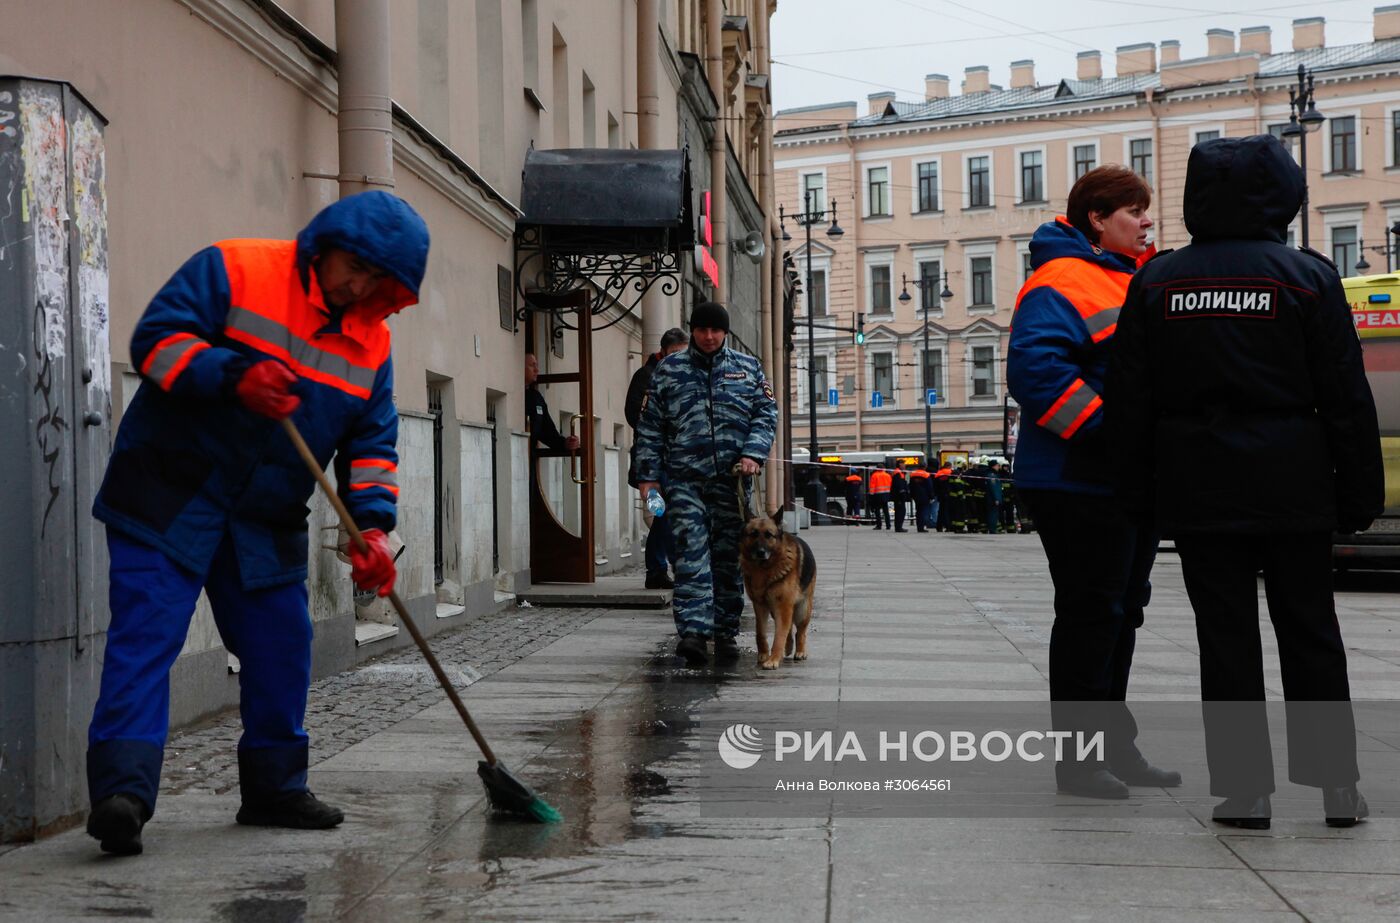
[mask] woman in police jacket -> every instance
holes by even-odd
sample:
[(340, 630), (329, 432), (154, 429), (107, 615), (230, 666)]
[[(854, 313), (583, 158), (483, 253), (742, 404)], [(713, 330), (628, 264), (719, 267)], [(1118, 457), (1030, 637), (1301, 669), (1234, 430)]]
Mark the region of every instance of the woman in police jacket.
[(1063, 761), (1056, 764), (1057, 783), (1061, 791), (1094, 798), (1128, 798), (1130, 785), (1179, 786), (1180, 774), (1150, 766), (1136, 747), (1137, 726), (1124, 703), (1135, 640), (1150, 593), (1149, 576), (1158, 541), (1150, 528), (1129, 523), (1113, 496), (1110, 459), (1102, 446), (1103, 385), (1117, 320), (1133, 272), (1148, 253), (1150, 189), (1141, 177), (1119, 164), (1089, 170), (1071, 189), (1065, 215), (1039, 227), (1030, 244), (1033, 272), (1018, 295), (1007, 360), (1007, 385), (1031, 425), (1022, 427), (1014, 475), (1017, 492), (1029, 508), (1045, 551), (1055, 588), (1055, 616), (1048, 653), (1053, 720), (1058, 730), (1106, 730), (1105, 761)]

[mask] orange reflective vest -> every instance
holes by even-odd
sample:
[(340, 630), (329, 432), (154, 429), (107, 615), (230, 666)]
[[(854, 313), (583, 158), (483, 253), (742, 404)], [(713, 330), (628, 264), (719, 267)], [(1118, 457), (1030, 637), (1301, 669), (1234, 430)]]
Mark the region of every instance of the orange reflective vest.
[(874, 471), (870, 477), (870, 481), (869, 492), (873, 494), (888, 493), (891, 491), (893, 482), (892, 477), (888, 472), (882, 471)]

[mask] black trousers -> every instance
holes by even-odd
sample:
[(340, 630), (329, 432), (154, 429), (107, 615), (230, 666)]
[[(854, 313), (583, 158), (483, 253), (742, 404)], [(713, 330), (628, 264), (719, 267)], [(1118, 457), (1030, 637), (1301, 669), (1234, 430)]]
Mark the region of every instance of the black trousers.
[(921, 503), (915, 500), (915, 520), (918, 532), (927, 532), (927, 511), (930, 504), (926, 501)]
[(891, 528), (890, 521), (890, 495), (886, 493), (870, 494), (869, 507), (875, 521), (875, 528)]
[(894, 510), (894, 524), (896, 530), (903, 530), (907, 511), (908, 500), (902, 497), (898, 497), (893, 500)]
[(1105, 761), (1060, 762), (1055, 769), (1060, 779), (1102, 768), (1127, 769), (1143, 759), (1135, 744), (1138, 728), (1125, 703), (1137, 629), (1142, 625), (1151, 590), (1149, 578), (1159, 542), (1155, 531), (1131, 524), (1111, 497), (1052, 491), (1022, 491), (1047, 557), (1054, 587), (1054, 617), (1049, 648), (1050, 693), (1054, 729), (1089, 732), (1105, 729)]
[(1189, 534), (1176, 537), (1186, 588), (1195, 613), (1200, 655), (1203, 709), (1212, 794), (1221, 796), (1266, 794), (1275, 791), (1270, 737), (1264, 705), (1265, 685), (1258, 608), (1257, 573), (1262, 570), (1269, 615), (1277, 639), (1284, 692), (1290, 780), (1300, 785), (1335, 787), (1354, 784), (1359, 777), (1346, 657), (1333, 598), (1331, 534), (1323, 532), (1300, 534)]

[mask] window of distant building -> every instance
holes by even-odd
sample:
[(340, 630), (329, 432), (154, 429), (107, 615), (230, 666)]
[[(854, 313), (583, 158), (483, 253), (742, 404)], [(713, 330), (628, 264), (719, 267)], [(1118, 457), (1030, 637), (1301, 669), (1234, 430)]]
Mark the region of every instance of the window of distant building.
[(970, 306), (988, 306), (994, 303), (992, 256), (975, 256), (970, 259), (971, 291), (970, 290), (971, 301)]
[(825, 187), (826, 179), (824, 172), (803, 174), (801, 191), (803, 197), (798, 210), (805, 213), (809, 209), (813, 212), (822, 212), (827, 208)]
[(825, 403), (829, 387), (828, 380), (828, 357), (823, 355), (811, 357), (814, 376), (814, 383), (813, 398), (818, 404)]
[(1098, 153), (1096, 144), (1083, 144), (1073, 146), (1073, 179), (1077, 180), (1085, 174), (1097, 166)]
[(869, 168), (867, 172), (867, 193), (868, 215), (872, 217), (881, 216), (887, 216), (891, 214), (889, 167), (885, 166)]
[(1021, 282), (1024, 284), (1030, 277), (1033, 273), (1031, 255), (1028, 248), (1020, 252), (1021, 262)]
[(811, 307), (810, 315), (814, 317), (821, 317), (827, 315), (827, 298), (826, 269), (814, 269), (811, 273), (811, 283), (808, 295)]
[(888, 264), (878, 264), (869, 266), (870, 296), (870, 312), (876, 314), (890, 314), (892, 310), (891, 290), (892, 286), (892, 266)]
[(1286, 144), (1288, 143), (1284, 134), (1285, 129), (1288, 127), (1288, 123), (1272, 123), (1267, 126), (1267, 130), (1270, 135), (1282, 141)]
[(1221, 138), (1221, 132), (1217, 130), (1204, 130), (1195, 133), (1195, 143), (1196, 145)]
[(921, 353), (921, 393), (919, 397), (919, 403), (925, 403), (928, 389), (934, 389), (940, 392), (943, 390), (943, 352), (940, 348), (931, 347)]
[(916, 211), (921, 212), (938, 211), (940, 207), (938, 181), (939, 175), (939, 164), (935, 161), (918, 163), (916, 167), (917, 185), (917, 194)]
[(1151, 139), (1135, 139), (1130, 141), (1130, 168), (1150, 184), (1152, 180), (1152, 164), (1153, 156)]
[(1339, 116), (1329, 120), (1331, 148), (1330, 170), (1334, 172), (1341, 171), (1353, 171), (1358, 170), (1356, 134), (1356, 118), (1352, 116)]
[(1354, 225), (1347, 226), (1335, 226), (1330, 228), (1331, 236), (1331, 257), (1341, 275), (1348, 276), (1354, 272), (1354, 267), (1359, 258), (1358, 239), (1358, 228)]
[(986, 155), (969, 157), (967, 161), (968, 179), (968, 199), (967, 208), (984, 207), (991, 205), (991, 174), (990, 157)]
[(872, 367), (872, 391), (880, 393), (888, 404), (894, 404), (894, 375), (893, 354), (889, 352), (876, 352), (871, 355)]
[(1045, 201), (1044, 166), (1044, 152), (1039, 150), (1021, 152), (1019, 156), (1020, 166), (1021, 203), (1037, 203)]
[(977, 397), (986, 397), (995, 395), (995, 348), (991, 346), (973, 346), (972, 351), (972, 396)]
[(1400, 110), (1396, 110), (1391, 113), (1391, 123), (1390, 127), (1391, 139), (1391, 166), (1400, 166)]
[(939, 296), (942, 287), (941, 272), (941, 260), (926, 260), (918, 263), (920, 303), (920, 309), (925, 310), (933, 314), (940, 314), (942, 302)]

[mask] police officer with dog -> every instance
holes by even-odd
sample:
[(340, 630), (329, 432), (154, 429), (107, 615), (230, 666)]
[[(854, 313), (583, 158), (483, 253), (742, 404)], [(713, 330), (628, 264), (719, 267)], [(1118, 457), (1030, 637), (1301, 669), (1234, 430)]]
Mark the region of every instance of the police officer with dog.
[[(1149, 261), (1132, 280), (1119, 320), (1105, 406), (1121, 474), (1118, 492), (1131, 516), (1155, 520), (1175, 542), (1196, 619), (1211, 792), (1224, 799), (1213, 811), (1217, 823), (1255, 829), (1268, 828), (1274, 787), (1258, 614), (1256, 574), (1261, 571), (1281, 660), (1291, 781), (1321, 789), (1327, 825), (1350, 827), (1369, 812), (1356, 786), (1359, 776), (1345, 652), (1332, 595), (1332, 534), (1364, 530), (1382, 510), (1384, 487), (1377, 417), (1346, 295), (1335, 266), (1318, 253), (1286, 247), (1287, 227), (1304, 201), (1304, 175), (1278, 139), (1263, 135), (1202, 142), (1189, 154), (1183, 216), (1192, 244)], [(1227, 482), (1192, 475), (1173, 461), (1182, 454), (1211, 460), (1218, 470), (1250, 472)]]
[(645, 497), (666, 478), (665, 500), (676, 549), (673, 610), (678, 636), (677, 652), (691, 668), (704, 665), (708, 657), (707, 645), (712, 639), (717, 662), (738, 659), (737, 635), (744, 603), (738, 544), (746, 513), (739, 501), (740, 478), (758, 474), (774, 440), (777, 416), (773, 392), (758, 361), (725, 345), (730, 326), (727, 308), (712, 301), (695, 306), (690, 319), (691, 341), (688, 348), (662, 359), (654, 371), (636, 431), (636, 462), (640, 493)]

